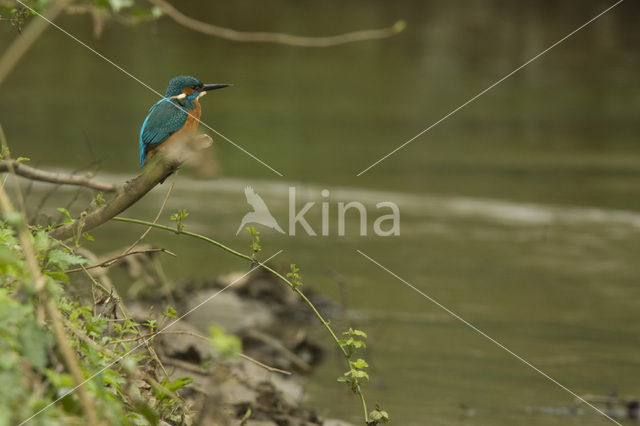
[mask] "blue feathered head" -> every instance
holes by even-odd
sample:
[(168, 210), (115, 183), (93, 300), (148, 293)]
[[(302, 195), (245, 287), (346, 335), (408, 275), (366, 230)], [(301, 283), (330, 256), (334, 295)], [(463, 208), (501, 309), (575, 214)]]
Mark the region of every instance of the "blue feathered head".
[(183, 89), (187, 88), (191, 88), (195, 91), (198, 87), (204, 86), (201, 81), (194, 77), (188, 76), (178, 76), (171, 79), (165, 94), (166, 97), (177, 96), (183, 93)]
[(194, 77), (188, 76), (178, 76), (171, 79), (165, 94), (165, 97), (171, 97), (178, 96), (184, 93), (188, 94), (197, 93), (228, 87), (228, 84), (203, 84), (201, 81)]

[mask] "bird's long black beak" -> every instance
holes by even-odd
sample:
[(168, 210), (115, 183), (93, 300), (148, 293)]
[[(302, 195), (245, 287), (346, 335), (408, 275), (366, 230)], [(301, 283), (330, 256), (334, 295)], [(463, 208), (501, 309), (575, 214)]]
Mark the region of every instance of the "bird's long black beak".
[(229, 84), (205, 84), (202, 89), (203, 92), (208, 91), (215, 90), (223, 88), (230, 86)]

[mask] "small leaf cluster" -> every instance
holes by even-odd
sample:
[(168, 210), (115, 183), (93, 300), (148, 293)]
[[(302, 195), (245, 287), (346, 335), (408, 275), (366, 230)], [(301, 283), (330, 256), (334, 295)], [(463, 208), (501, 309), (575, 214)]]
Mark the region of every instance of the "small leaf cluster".
[(0, 3), (0, 16), (3, 20), (8, 21), (12, 26), (16, 27), (19, 33), (21, 33), (24, 23), (27, 18), (32, 15), (32, 12), (28, 9), (14, 2), (4, 1)]
[(153, 383), (154, 394), (156, 399), (160, 401), (169, 400), (171, 405), (173, 405), (173, 397), (176, 391), (188, 385), (193, 382), (193, 377), (181, 377), (171, 381), (168, 377), (164, 377), (161, 383)]
[(66, 208), (60, 207), (59, 208), (55, 209), (65, 217), (61, 223), (61, 224), (66, 225), (73, 224), (74, 220), (70, 213)]
[(252, 257), (255, 259), (258, 252), (262, 251), (262, 247), (260, 244), (260, 232), (256, 230), (253, 226), (249, 226), (245, 229), (249, 232), (252, 237), (252, 241), (250, 245), (250, 249), (252, 250)]
[(384, 410), (378, 405), (376, 403), (376, 409), (371, 411), (369, 414), (369, 420), (367, 423), (368, 425), (373, 426), (380, 424), (387, 423), (391, 420), (390, 419), (388, 412)]
[(367, 337), (366, 333), (360, 330), (350, 328), (342, 334), (346, 337), (338, 342), (344, 349), (349, 359), (349, 370), (345, 372), (342, 376), (337, 379), (339, 382), (343, 382), (349, 385), (354, 394), (358, 392), (360, 384), (369, 379), (369, 375), (364, 369), (368, 367), (368, 363), (364, 359), (360, 358), (352, 361), (352, 356), (357, 350), (366, 348), (366, 345), (364, 341)]
[(96, 207), (102, 207), (106, 202), (106, 201), (102, 192), (99, 192), (93, 199), (93, 203), (94, 203)]
[(176, 222), (176, 233), (181, 233), (185, 227), (186, 226), (182, 223), (184, 219), (189, 216), (189, 212), (185, 209), (179, 209), (178, 211), (170, 216), (170, 220), (172, 220)]
[(290, 267), (290, 272), (287, 273), (286, 276), (290, 281), (291, 285), (292, 283), (293, 288), (297, 288), (301, 286), (303, 284), (300, 273), (299, 274), (300, 270), (295, 264), (291, 264)]

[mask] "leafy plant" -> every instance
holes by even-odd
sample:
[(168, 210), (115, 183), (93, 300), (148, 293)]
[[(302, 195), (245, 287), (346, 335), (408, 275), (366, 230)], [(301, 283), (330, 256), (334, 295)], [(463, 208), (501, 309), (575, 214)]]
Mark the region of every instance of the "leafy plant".
[(252, 256), (255, 260), (257, 254), (262, 250), (262, 248), (260, 244), (260, 232), (256, 230), (253, 226), (249, 226), (246, 228), (252, 237), (252, 241), (250, 245), (250, 247), (252, 251)]
[(181, 233), (185, 227), (186, 226), (182, 223), (184, 219), (189, 216), (189, 212), (185, 209), (180, 209), (175, 213), (170, 216), (170, 220), (172, 220), (176, 222), (176, 233)]
[(364, 341), (367, 337), (366, 333), (360, 330), (350, 328), (342, 334), (347, 337), (339, 341), (340, 345), (345, 349), (349, 362), (349, 369), (340, 377), (337, 380), (348, 384), (353, 392), (357, 392), (360, 384), (364, 381), (369, 380), (369, 375), (363, 370), (368, 367), (368, 363), (362, 358), (352, 361), (352, 356), (357, 350), (366, 348), (366, 345)]
[[(252, 267), (260, 266), (290, 287), (308, 306), (328, 332), (344, 356), (348, 366), (347, 372), (339, 380), (348, 384), (353, 392), (357, 394), (360, 399), (366, 424), (373, 425), (385, 422), (384, 417), (389, 417), (386, 412), (378, 410), (371, 411), (381, 417), (377, 420), (370, 419), (364, 396), (361, 389), (361, 384), (370, 377), (364, 370), (368, 365), (364, 360), (359, 358), (353, 361), (352, 356), (356, 350), (366, 348), (364, 340), (367, 336), (363, 331), (350, 329), (344, 333), (346, 339), (339, 339), (336, 335), (328, 321), (323, 317), (314, 305), (300, 289), (302, 283), (299, 273), (300, 269), (293, 265), (286, 277), (264, 263), (258, 262), (256, 258), (239, 252), (221, 243), (203, 235), (186, 231), (179, 234), (200, 240), (216, 246), (233, 255), (251, 262)], [(167, 226), (138, 219), (114, 217), (113, 220), (141, 225), (175, 233), (175, 230)], [(250, 231), (255, 239), (257, 235)]]
[(290, 267), (290, 272), (287, 273), (286, 276), (290, 281), (293, 287), (296, 288), (302, 285), (302, 282), (300, 274), (299, 275), (300, 270), (295, 264), (291, 264)]
[(383, 423), (388, 423), (390, 420), (389, 414), (378, 405), (376, 405), (376, 409), (372, 411), (369, 415), (370, 419), (368, 422), (369, 425), (375, 425)]
[[(144, 327), (128, 318), (117, 317), (94, 313), (93, 309), (69, 298), (65, 293), (70, 280), (66, 272), (70, 266), (88, 264), (87, 260), (59, 242), (50, 238), (44, 230), (35, 228), (28, 230), (28, 243), (33, 250), (37, 265), (46, 281), (43, 293), (38, 293), (33, 281), (32, 273), (26, 262), (23, 242), (18, 236), (18, 229), (24, 226), (24, 222), (15, 218), (15, 214), (5, 214), (0, 223), (0, 341), (0, 378), (3, 384), (0, 388), (0, 424), (18, 424), (46, 407), (38, 416), (38, 424), (81, 424), (85, 407), (77, 392), (70, 392), (77, 384), (71, 374), (60, 368), (67, 360), (62, 357), (60, 342), (54, 340), (50, 321), (44, 327), (38, 317), (44, 299), (50, 299), (61, 316), (67, 345), (71, 348), (81, 371), (97, 374), (83, 385), (94, 404), (97, 417), (104, 419), (105, 424), (157, 424), (161, 420), (172, 422), (182, 421), (189, 415), (176, 392), (190, 382), (189, 377), (171, 380), (166, 377), (156, 379), (151, 363), (152, 354), (141, 347), (133, 352), (134, 344), (142, 339)], [(94, 283), (97, 299), (114, 298), (110, 292)], [(175, 315), (175, 310), (168, 309), (167, 316)], [(152, 328), (157, 325), (151, 320), (146, 325)], [(141, 386), (131, 386), (135, 382), (148, 384)]]

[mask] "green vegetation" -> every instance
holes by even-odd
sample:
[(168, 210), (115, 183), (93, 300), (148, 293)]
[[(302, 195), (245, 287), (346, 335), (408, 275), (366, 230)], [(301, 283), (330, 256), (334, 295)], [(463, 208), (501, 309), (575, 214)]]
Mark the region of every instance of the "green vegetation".
[[(33, 249), (39, 270), (44, 278), (44, 286), (39, 292), (25, 255), (25, 249), (18, 235), (21, 222), (15, 212), (5, 212), (0, 225), (0, 285), (0, 375), (3, 384), (0, 388), (0, 425), (16, 424), (43, 410), (34, 420), (33, 424), (67, 424), (90, 409), (108, 424), (157, 424), (159, 420), (185, 421), (191, 417), (175, 392), (190, 382), (189, 377), (171, 381), (166, 375), (158, 383), (153, 372), (156, 360), (151, 347), (135, 349), (148, 339), (147, 335), (161, 325), (135, 323), (121, 310), (120, 320), (114, 321), (94, 312), (94, 307), (83, 305), (68, 295), (70, 280), (66, 271), (73, 265), (83, 266), (90, 263), (63, 244), (50, 238), (43, 229), (31, 228), (28, 234), (28, 243)], [(91, 408), (84, 406), (77, 388), (78, 384), (65, 366), (68, 362), (51, 330), (53, 326), (43, 306), (46, 299), (52, 300), (61, 315), (66, 343), (72, 348), (77, 364), (87, 382), (82, 385), (92, 402)], [(93, 289), (96, 306), (114, 295), (95, 280)], [(119, 300), (115, 299), (116, 307), (120, 308)]]
[[(335, 343), (345, 358), (349, 369), (339, 380), (347, 383), (352, 391), (359, 396), (363, 410), (365, 423), (369, 425), (375, 425), (388, 422), (389, 418), (387, 413), (378, 408), (370, 413), (368, 413), (365, 399), (361, 389), (362, 382), (369, 379), (369, 374), (362, 370), (369, 366), (362, 357), (353, 362), (352, 357), (356, 350), (367, 347), (362, 339), (368, 337), (363, 331), (350, 329), (344, 333), (347, 339), (338, 339), (330, 324), (319, 312), (313, 304), (299, 288), (302, 284), (299, 268), (294, 264), (290, 264), (290, 271), (284, 276), (269, 266), (256, 260), (255, 256), (262, 248), (259, 243), (259, 233), (252, 227), (247, 228), (252, 238), (250, 246), (252, 252), (251, 256), (240, 253), (214, 240), (200, 234), (184, 231), (183, 225), (178, 234), (201, 240), (214, 245), (233, 255), (251, 262), (253, 268), (262, 267), (288, 286), (306, 303), (329, 333)], [(142, 220), (119, 217), (114, 217), (113, 220), (141, 225), (172, 232), (177, 231), (167, 226)], [(177, 221), (180, 215), (175, 213), (171, 218)]]
[[(73, 224), (99, 203), (95, 201), (76, 219), (64, 208), (57, 209), (62, 215), (62, 223), (45, 228), (27, 225), (24, 213), (15, 210), (2, 184), (0, 188), (0, 203), (3, 214), (0, 226), (0, 307), (1, 340), (0, 375), (9, 386), (0, 388), (0, 413), (0, 425), (18, 423), (33, 418), (35, 424), (64, 424), (84, 418), (93, 424), (99, 418), (110, 424), (157, 424), (161, 420), (185, 424), (192, 423), (194, 415), (185, 404), (177, 391), (191, 383), (192, 378), (182, 377), (172, 380), (153, 349), (153, 338), (164, 330), (167, 321), (178, 322), (175, 308), (168, 308), (160, 321), (151, 319), (138, 324), (129, 317), (114, 289), (105, 287), (88, 272), (89, 260), (77, 254), (83, 240), (74, 237), (72, 247), (50, 237), (49, 232), (57, 226)], [(345, 358), (349, 370), (341, 378), (361, 400), (365, 424), (374, 425), (388, 421), (388, 415), (379, 408), (368, 414), (361, 386), (370, 377), (364, 370), (369, 364), (362, 358), (352, 359), (355, 352), (365, 347), (363, 331), (350, 329), (344, 333), (345, 339), (339, 339), (327, 321), (300, 289), (302, 282), (300, 270), (295, 264), (290, 264), (290, 271), (284, 276), (257, 258), (262, 249), (258, 230), (247, 228), (251, 236), (250, 255), (243, 254), (203, 235), (185, 231), (186, 210), (180, 209), (169, 218), (176, 223), (174, 228), (143, 220), (115, 217), (114, 221), (137, 224), (201, 240), (250, 262), (251, 271), (262, 267), (292, 289), (310, 308), (326, 329)], [(214, 326), (209, 329), (209, 340), (223, 358), (239, 356), (242, 342), (236, 337), (228, 334), (220, 327)], [(71, 271), (84, 272), (91, 282), (91, 303), (82, 303), (69, 277)]]

